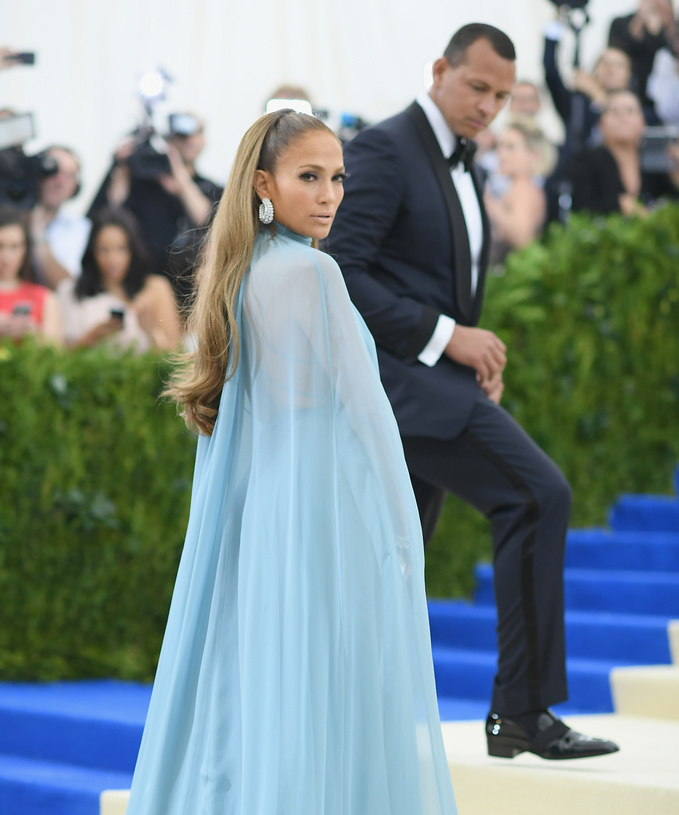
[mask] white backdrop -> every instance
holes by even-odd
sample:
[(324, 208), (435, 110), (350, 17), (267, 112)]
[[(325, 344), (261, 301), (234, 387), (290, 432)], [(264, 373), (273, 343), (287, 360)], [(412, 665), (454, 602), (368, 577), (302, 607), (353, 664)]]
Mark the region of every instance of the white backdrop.
[[(223, 183), (242, 133), (262, 111), (267, 98), (279, 83), (295, 83), (306, 87), (315, 106), (337, 114), (348, 111), (373, 122), (398, 111), (413, 99), (424, 84), (425, 64), (440, 55), (454, 30), (473, 21), (493, 23), (511, 36), (517, 48), (519, 77), (542, 81), (542, 27), (556, 12), (549, 0), (477, 0), (465, 3), (446, 0), (145, 0), (0, 0), (1, 43), (19, 51), (36, 51), (36, 65), (0, 71), (0, 106), (35, 114), (37, 137), (25, 147), (29, 154), (52, 142), (71, 145), (83, 160), (83, 193), (70, 205), (83, 212), (109, 165), (114, 145), (140, 121), (142, 111), (135, 87), (140, 72), (160, 66), (173, 78), (166, 100), (157, 107), (157, 125), (164, 127), (168, 111), (191, 109), (206, 118), (208, 145), (198, 164), (201, 172)], [(588, 7), (592, 21), (583, 33), (582, 59), (587, 68), (604, 46), (611, 17), (633, 11), (635, 1), (590, 0)], [(565, 70), (571, 62), (573, 36), (569, 34), (561, 51)]]

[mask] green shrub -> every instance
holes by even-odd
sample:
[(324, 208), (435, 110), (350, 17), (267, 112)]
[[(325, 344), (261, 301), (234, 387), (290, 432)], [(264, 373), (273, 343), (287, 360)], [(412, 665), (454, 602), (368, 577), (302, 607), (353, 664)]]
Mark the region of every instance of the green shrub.
[(0, 628), (0, 677), (7, 679), (51, 679), (91, 676), (121, 676), (134, 679), (150, 679), (154, 671), (186, 525), (195, 442), (169, 404), (157, 400), (167, 363), (153, 356), (112, 358), (104, 349), (69, 352), (26, 342), (20, 346), (0, 344)]
[[(545, 240), (509, 256), (503, 275), (489, 277), (482, 326), (495, 331), (509, 347), (503, 404), (564, 471), (574, 490), (572, 525), (603, 525), (610, 504), (620, 492), (666, 493), (671, 485), (671, 473), (679, 457), (679, 207), (668, 206), (643, 219), (574, 217), (568, 227), (552, 226)], [(475, 555), (491, 556), (488, 522), (451, 497), (427, 554), (427, 586), (431, 595), (442, 596), (469, 592), (473, 584), (468, 568)]]
[[(195, 442), (170, 405), (157, 399), (168, 364), (154, 355), (111, 357), (103, 348), (69, 352), (28, 343), (0, 345), (0, 679), (52, 679), (100, 676), (150, 680), (155, 667), (187, 521)], [(604, 524), (608, 507), (620, 492), (664, 492), (669, 488), (671, 472), (679, 456), (679, 208), (665, 208), (642, 220), (574, 218), (568, 229), (553, 226), (545, 240), (509, 257), (504, 275), (489, 278), (482, 325), (498, 332), (509, 348), (503, 403), (564, 470), (574, 489), (573, 525)], [(466, 595), (473, 587), (473, 565), (491, 552), (487, 520), (450, 498), (427, 554), (427, 585), (430, 596)]]

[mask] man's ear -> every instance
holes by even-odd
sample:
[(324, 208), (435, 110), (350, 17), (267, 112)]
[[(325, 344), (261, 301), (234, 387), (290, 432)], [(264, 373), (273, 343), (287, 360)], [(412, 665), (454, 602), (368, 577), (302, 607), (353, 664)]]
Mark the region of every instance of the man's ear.
[(441, 79), (441, 78), (447, 69), (451, 67), (449, 63), (445, 57), (441, 57), (435, 61), (432, 66), (432, 72), (433, 84), (437, 86)]
[(253, 184), (255, 191), (261, 200), (265, 198), (270, 198), (270, 188), (271, 174), (267, 171), (258, 169), (255, 172)]

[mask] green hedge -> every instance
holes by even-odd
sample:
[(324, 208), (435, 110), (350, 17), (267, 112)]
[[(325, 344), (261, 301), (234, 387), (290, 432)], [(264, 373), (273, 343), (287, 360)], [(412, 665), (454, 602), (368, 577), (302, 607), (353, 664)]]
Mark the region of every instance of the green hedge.
[(151, 679), (160, 645), (187, 518), (195, 441), (176, 417), (173, 407), (157, 399), (167, 365), (154, 356), (112, 358), (102, 349), (69, 352), (27, 343), (20, 345), (0, 344), (0, 677), (6, 679), (51, 679), (91, 676), (119, 676), (135, 679)]
[[(69, 352), (28, 343), (0, 345), (0, 679), (50, 679), (101, 676), (150, 680), (154, 671), (187, 520), (195, 442), (171, 406), (157, 399), (168, 365), (156, 356), (111, 358), (103, 348)], [(679, 456), (679, 208), (666, 208), (643, 220), (574, 218), (568, 229), (553, 227), (544, 241), (509, 257), (504, 274), (489, 278), (483, 325), (496, 331), (510, 348), (504, 404), (560, 465), (574, 486), (574, 525), (603, 524), (609, 505), (621, 491), (666, 492), (670, 487), (672, 470)], [(451, 498), (427, 554), (427, 583), (430, 596), (466, 595), (472, 589), (474, 563), (491, 552), (487, 521)]]
[[(503, 404), (556, 462), (570, 480), (574, 493), (572, 525), (603, 525), (610, 505), (620, 492), (666, 493), (671, 489), (671, 475), (679, 457), (679, 207), (668, 206), (643, 219), (574, 217), (568, 227), (553, 226), (544, 240), (509, 256), (505, 269), (488, 281), (482, 325), (496, 332), (509, 347)], [(440, 596), (469, 592), (473, 585), (468, 568), (479, 554), (489, 558), (491, 548), (488, 523), (451, 497), (427, 556), (427, 583), (430, 594)]]

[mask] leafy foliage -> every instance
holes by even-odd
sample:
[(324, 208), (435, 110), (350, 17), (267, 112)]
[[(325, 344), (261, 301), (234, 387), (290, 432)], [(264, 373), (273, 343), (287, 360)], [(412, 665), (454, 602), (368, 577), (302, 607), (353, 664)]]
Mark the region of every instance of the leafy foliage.
[[(22, 680), (108, 676), (147, 680), (153, 677), (187, 521), (195, 442), (170, 405), (157, 399), (168, 364), (154, 355), (113, 357), (104, 349), (64, 351), (27, 342), (0, 346), (0, 678)], [(545, 240), (509, 257), (503, 274), (489, 279), (483, 325), (497, 332), (510, 348), (503, 404), (564, 470), (574, 489), (574, 525), (603, 524), (609, 504), (621, 492), (664, 492), (679, 454), (679, 208), (667, 207), (642, 220), (574, 218), (568, 228), (552, 227)], [(466, 595), (473, 589), (473, 564), (491, 553), (488, 521), (451, 497), (427, 553), (427, 585), (430, 596)]]
[[(679, 207), (667, 206), (642, 219), (627, 219), (617, 215), (595, 220), (583, 215), (574, 216), (567, 228), (554, 224), (545, 239), (509, 256), (503, 274), (489, 278), (482, 325), (496, 332), (509, 347), (503, 404), (562, 469), (574, 490), (573, 525), (604, 524), (608, 507), (620, 492), (663, 493), (669, 489), (672, 471), (679, 456)], [(450, 498), (427, 557), (427, 583), (430, 594), (441, 596), (469, 592), (473, 585), (468, 568), (475, 555), (491, 556), (488, 522)]]
[(51, 679), (90, 676), (117, 676), (149, 680), (154, 672), (186, 524), (195, 443), (170, 405), (157, 400), (167, 364), (155, 356), (113, 358), (103, 349), (69, 352), (28, 343), (0, 345), (0, 642), (0, 676), (6, 679)]

